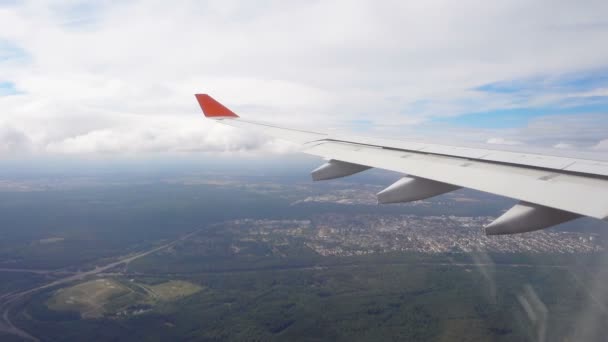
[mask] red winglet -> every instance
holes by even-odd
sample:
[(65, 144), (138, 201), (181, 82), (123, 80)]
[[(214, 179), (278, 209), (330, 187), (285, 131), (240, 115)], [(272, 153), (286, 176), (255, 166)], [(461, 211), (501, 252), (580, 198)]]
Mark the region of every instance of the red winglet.
[(195, 94), (195, 96), (198, 101), (200, 106), (204, 113), (205, 117), (231, 117), (235, 118), (239, 116), (218, 102), (207, 94)]

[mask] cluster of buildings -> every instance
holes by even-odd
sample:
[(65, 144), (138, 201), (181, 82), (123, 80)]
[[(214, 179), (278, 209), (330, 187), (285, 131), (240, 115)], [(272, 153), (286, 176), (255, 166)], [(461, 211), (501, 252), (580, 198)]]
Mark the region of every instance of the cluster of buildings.
[(303, 241), (306, 246), (323, 256), (346, 256), (396, 252), (413, 252), (434, 254), (445, 253), (466, 253), (482, 251), (504, 253), (593, 253), (605, 249), (600, 237), (590, 233), (547, 230), (515, 235), (497, 236), (486, 236), (482, 227), (492, 221), (492, 217), (425, 216), (403, 215), (367, 215), (327, 214), (308, 220), (243, 220), (231, 221), (230, 225), (239, 227), (240, 232), (245, 233), (247, 240), (281, 244), (286, 244), (295, 239)]

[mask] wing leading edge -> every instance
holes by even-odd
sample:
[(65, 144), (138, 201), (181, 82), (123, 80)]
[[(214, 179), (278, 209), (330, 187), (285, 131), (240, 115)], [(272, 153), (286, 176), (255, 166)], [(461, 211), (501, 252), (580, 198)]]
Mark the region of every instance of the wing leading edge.
[(409, 202), (428, 198), (464, 187), (508, 197), (521, 201), (485, 228), (488, 235), (521, 233), (545, 228), (583, 216), (587, 216), (608, 221), (608, 162), (505, 151), (362, 137), (340, 137), (322, 133), (286, 128), (267, 123), (244, 120), (206, 94), (197, 94), (196, 97), (206, 117), (231, 126), (252, 130), (271, 136), (300, 144), (302, 152), (324, 158), (330, 161), (312, 172), (313, 181), (344, 177), (373, 167), (401, 173), (405, 176), (378, 194), (379, 203)]

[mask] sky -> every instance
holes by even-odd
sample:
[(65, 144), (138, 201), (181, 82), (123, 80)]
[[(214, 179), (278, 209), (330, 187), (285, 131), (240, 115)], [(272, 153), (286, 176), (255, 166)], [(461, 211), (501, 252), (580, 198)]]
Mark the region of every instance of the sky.
[(371, 1), (347, 0), (303, 1), (79, 1), (73, 0), (39, 1), (0, 0), (0, 158), (75, 156), (85, 158), (119, 155), (134, 157), (157, 155), (239, 155), (262, 156), (294, 152), (294, 146), (204, 120), (192, 94), (208, 93), (244, 117), (292, 126), (379, 136), (478, 142), (501, 146), (540, 147), (608, 153), (608, 1), (518, 1)]

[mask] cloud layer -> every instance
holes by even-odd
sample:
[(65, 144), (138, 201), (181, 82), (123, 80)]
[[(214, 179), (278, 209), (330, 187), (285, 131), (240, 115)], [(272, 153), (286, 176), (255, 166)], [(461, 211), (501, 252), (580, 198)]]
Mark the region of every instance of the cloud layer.
[[(299, 126), (323, 122), (323, 128), (369, 126), (400, 126), (427, 124), (437, 119), (513, 107), (564, 106), (594, 103), (604, 107), (608, 82), (595, 76), (607, 75), (608, 39), (607, 1), (564, 2), (544, 1), (511, 1), (502, 3), (469, 1), (436, 1), (414, 2), (392, 1), (324, 1), (302, 2), (262, 1), (181, 1), (176, 3), (141, 1), (117, 2), (84, 2), (68, 0), (0, 5), (0, 83), (5, 85), (0, 91), (0, 154), (67, 154), (208, 151), (286, 151), (290, 147), (226, 128), (218, 127), (202, 120), (192, 94), (206, 91), (242, 114), (264, 120), (273, 120)], [(537, 120), (516, 129), (495, 131), (477, 130), (479, 141), (518, 142), (526, 135), (549, 129)], [(552, 144), (595, 146), (601, 150), (606, 135), (579, 142), (577, 135), (555, 129)], [(586, 87), (572, 81), (579, 74), (587, 75)], [(596, 129), (592, 122), (576, 132)], [(568, 113), (575, 122), (581, 115)]]

